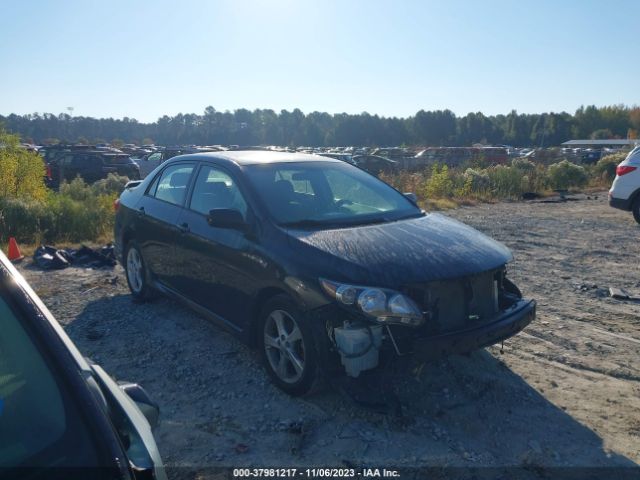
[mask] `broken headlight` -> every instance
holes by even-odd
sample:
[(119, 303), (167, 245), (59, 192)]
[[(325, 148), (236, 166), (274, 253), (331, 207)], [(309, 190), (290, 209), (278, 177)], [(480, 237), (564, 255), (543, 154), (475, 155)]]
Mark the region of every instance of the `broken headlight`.
[(413, 300), (402, 294), (392, 290), (380, 288), (349, 285), (320, 278), (320, 283), (327, 294), (344, 306), (356, 309), (381, 323), (393, 323), (414, 326), (418, 326), (424, 323), (424, 317), (420, 309)]

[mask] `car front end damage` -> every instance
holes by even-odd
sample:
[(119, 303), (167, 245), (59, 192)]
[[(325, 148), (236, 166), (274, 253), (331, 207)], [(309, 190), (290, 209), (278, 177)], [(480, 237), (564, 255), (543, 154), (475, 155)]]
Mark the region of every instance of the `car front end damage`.
[(322, 279), (321, 284), (325, 292), (336, 301), (314, 312), (322, 326), (322, 334), (328, 341), (323, 343), (328, 351), (327, 365), (339, 366), (350, 377), (358, 377), (361, 372), (374, 369), (385, 362), (394, 358), (412, 356), (421, 360), (433, 360), (453, 354), (465, 354), (484, 347), (498, 343), (518, 333), (534, 320), (536, 313), (536, 300), (525, 299), (517, 287), (508, 279), (504, 267), (465, 277), (407, 285), (395, 290), (349, 285)]

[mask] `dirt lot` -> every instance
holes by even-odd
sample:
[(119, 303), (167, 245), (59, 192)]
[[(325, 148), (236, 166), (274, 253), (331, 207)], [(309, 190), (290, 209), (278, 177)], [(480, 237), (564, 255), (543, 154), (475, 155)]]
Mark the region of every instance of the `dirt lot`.
[(207, 466), (358, 465), (501, 467), (514, 465), (543, 466), (633, 466), (640, 462), (640, 304), (608, 298), (607, 287), (618, 287), (640, 293), (638, 228), (630, 214), (608, 208), (605, 194), (598, 198), (562, 203), (505, 203), (462, 208), (448, 213), (512, 247), (516, 258), (509, 273), (526, 295), (539, 300), (538, 320), (522, 333), (505, 344), (503, 356), (496, 347), (429, 365), (415, 365), (394, 381), (403, 406), (401, 416), (384, 415), (361, 409), (336, 391), (303, 400), (289, 398), (270, 384), (252, 351), (201, 318), (172, 301), (162, 299), (142, 305), (132, 303), (121, 268), (96, 270), (74, 268), (47, 274), (25, 264), (22, 271), (82, 351), (116, 377), (140, 382), (161, 405), (162, 421), (156, 436), (166, 464), (187, 467), (190, 474)]

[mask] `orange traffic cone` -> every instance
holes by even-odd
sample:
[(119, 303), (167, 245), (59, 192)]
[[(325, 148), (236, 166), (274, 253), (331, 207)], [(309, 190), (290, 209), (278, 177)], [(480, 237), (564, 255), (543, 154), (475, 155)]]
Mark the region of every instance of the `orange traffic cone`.
[(9, 240), (8, 256), (9, 260), (13, 262), (17, 262), (21, 261), (24, 257), (21, 253), (18, 245), (14, 237), (10, 237)]

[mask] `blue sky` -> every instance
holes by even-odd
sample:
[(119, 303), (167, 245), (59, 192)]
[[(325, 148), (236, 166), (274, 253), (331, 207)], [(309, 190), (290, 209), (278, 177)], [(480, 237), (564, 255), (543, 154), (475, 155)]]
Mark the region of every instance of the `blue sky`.
[(136, 118), (141, 121), (153, 121), (163, 114), (201, 113), (208, 104), (218, 109), (259, 108), (358, 113), (363, 111), (388, 116), (409, 116), (419, 110), (450, 109), (461, 116), (472, 110), (487, 113), (573, 111), (581, 105), (640, 104), (640, 22), (640, 1), (506, 0), (331, 0), (91, 1), (3, 0), (0, 18), (0, 113), (64, 112), (72, 105), (75, 115)]

